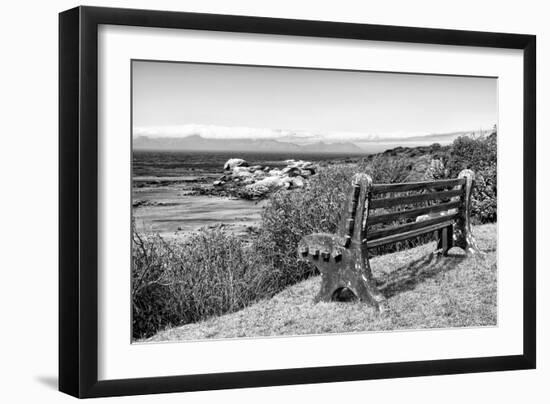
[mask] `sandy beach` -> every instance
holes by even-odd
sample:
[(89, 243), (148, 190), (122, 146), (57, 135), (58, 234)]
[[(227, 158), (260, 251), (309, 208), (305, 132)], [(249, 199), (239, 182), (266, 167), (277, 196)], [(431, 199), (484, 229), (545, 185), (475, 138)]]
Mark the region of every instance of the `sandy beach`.
[(261, 211), (266, 201), (253, 201), (234, 198), (206, 195), (195, 195), (191, 188), (198, 186), (194, 176), (185, 179), (179, 178), (163, 182), (159, 185), (149, 183), (140, 187), (133, 187), (133, 213), (136, 229), (141, 232), (150, 233), (157, 233), (166, 238), (178, 238), (204, 227), (221, 227), (236, 234), (245, 236), (251, 229), (259, 223)]

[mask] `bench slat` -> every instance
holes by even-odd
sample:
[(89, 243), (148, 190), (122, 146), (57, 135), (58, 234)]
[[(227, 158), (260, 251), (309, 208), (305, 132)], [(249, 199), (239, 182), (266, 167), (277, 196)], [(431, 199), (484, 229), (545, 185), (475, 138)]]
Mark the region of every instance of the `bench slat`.
[(454, 220), (458, 215), (456, 214), (446, 215), (417, 222), (413, 222), (405, 224), (368, 232), (367, 233), (368, 240), (374, 240), (379, 238), (422, 228), (437, 224), (443, 223)]
[(399, 183), (391, 184), (373, 184), (372, 189), (373, 195), (390, 192), (400, 192), (418, 190), (429, 188), (439, 189), (465, 185), (463, 184), (467, 183), (465, 178), (457, 178), (459, 179), (442, 180), (422, 182)]
[(464, 194), (464, 189), (459, 189), (457, 190), (453, 190), (440, 192), (436, 192), (424, 194), (407, 195), (407, 196), (389, 198), (381, 199), (375, 199), (371, 200), (369, 207), (373, 209), (385, 207), (389, 207), (426, 201), (437, 200), (460, 196)]
[(406, 232), (385, 237), (379, 238), (375, 240), (367, 240), (367, 248), (371, 248), (387, 244), (405, 240), (424, 234), (429, 233), (442, 228), (452, 225), (454, 221), (450, 220), (441, 223)]
[(367, 221), (368, 224), (372, 224), (389, 222), (394, 221), (400, 218), (408, 218), (422, 215), (424, 214), (441, 212), (452, 209), (459, 208), (464, 205), (462, 201), (455, 201), (431, 206), (412, 209), (389, 213), (383, 214), (373, 215), (369, 215)]

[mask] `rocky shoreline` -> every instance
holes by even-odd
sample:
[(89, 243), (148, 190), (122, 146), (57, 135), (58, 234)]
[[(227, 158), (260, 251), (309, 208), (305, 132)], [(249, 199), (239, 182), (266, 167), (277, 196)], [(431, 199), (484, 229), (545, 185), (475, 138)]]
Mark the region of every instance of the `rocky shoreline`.
[(263, 199), (273, 192), (282, 189), (293, 189), (302, 188), (310, 177), (316, 174), (317, 168), (312, 162), (300, 160), (285, 160), (286, 166), (282, 168), (270, 168), (269, 166), (255, 165), (251, 166), (246, 160), (238, 158), (231, 158), (224, 165), (224, 174), (210, 184), (203, 184), (190, 188), (193, 193), (199, 195), (210, 195), (231, 197), (235, 197), (245, 199)]

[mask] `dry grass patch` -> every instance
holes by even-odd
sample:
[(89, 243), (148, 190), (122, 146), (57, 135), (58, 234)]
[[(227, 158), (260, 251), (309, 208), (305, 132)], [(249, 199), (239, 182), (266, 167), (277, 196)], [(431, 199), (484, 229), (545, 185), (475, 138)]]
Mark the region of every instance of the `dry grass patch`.
[(496, 224), (474, 226), (474, 231), (481, 249), (486, 253), (482, 256), (465, 256), (461, 249), (453, 248), (447, 258), (434, 253), (435, 242), (408, 250), (377, 257), (370, 261), (379, 287), (387, 299), (387, 310), (380, 315), (364, 303), (350, 302), (313, 303), (313, 299), (319, 289), (320, 277), (316, 276), (289, 287), (275, 296), (233, 313), (211, 318), (197, 323), (167, 329), (144, 341), (164, 341), (274, 336), (410, 329), (494, 326), (497, 322), (497, 295)]

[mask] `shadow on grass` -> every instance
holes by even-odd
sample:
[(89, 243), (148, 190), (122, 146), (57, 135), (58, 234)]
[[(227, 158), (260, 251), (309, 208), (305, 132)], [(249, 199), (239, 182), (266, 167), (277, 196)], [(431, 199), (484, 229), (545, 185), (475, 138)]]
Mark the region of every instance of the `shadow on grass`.
[(389, 273), (382, 274), (378, 274), (376, 282), (379, 289), (387, 299), (397, 294), (414, 289), (419, 284), (441, 273), (447, 272), (453, 269), (462, 261), (466, 259), (466, 255), (462, 253), (450, 253), (447, 257), (437, 252), (433, 252), (425, 256), (415, 260)]

